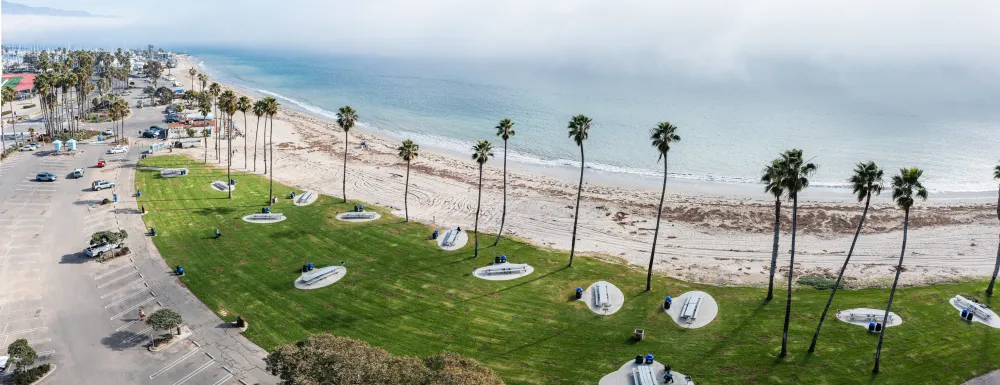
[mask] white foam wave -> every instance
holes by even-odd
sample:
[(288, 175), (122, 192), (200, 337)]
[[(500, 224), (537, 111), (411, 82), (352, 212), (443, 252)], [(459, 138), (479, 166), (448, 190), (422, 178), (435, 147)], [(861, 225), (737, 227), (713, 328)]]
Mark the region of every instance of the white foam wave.
[(283, 100), (296, 106), (306, 111), (317, 114), (330, 119), (336, 119), (336, 113), (305, 102), (294, 99), (275, 92), (258, 88), (256, 91), (261, 94), (271, 96), (279, 100)]

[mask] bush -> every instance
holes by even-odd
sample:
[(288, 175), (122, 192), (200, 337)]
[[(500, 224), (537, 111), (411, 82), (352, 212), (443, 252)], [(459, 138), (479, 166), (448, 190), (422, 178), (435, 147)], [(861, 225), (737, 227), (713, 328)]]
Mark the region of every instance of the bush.
[[(833, 288), (837, 277), (833, 277), (817, 274), (809, 274), (800, 277), (796, 282), (799, 284), (812, 287), (819, 290), (825, 290)], [(843, 288), (843, 284), (842, 282), (838, 288)]]
[(159, 337), (154, 339), (153, 342), (153, 347), (156, 348), (163, 345), (168, 343), (174, 338), (173, 334), (164, 334)]
[(110, 204), (111, 202), (111, 200), (107, 198), (104, 198), (101, 203), (103, 205)]
[(36, 107), (36, 104), (31, 104), (23, 106), (22, 105), (22, 109), (28, 109)]
[(11, 384), (16, 385), (29, 385), (41, 378), (51, 370), (51, 364), (43, 364), (25, 371), (14, 374), (11, 379)]
[(114, 256), (116, 256), (117, 257), (126, 255), (130, 253), (130, 249), (127, 246), (120, 249), (119, 249), (114, 252)]
[(0, 116), (5, 116), (11, 113), (9, 110), (4, 110), (6, 111), (0, 111)]

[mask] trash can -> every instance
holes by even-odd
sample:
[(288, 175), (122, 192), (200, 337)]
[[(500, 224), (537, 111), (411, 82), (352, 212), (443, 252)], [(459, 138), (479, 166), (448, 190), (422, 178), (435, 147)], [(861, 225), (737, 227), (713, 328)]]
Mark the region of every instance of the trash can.
[(880, 323), (876, 323), (875, 326), (875, 332), (881, 332), (883, 328), (883, 325)]
[(507, 259), (505, 255), (501, 255), (500, 258), (500, 262), (502, 263), (506, 263), (507, 261)]
[(181, 276), (185, 275), (184, 274), (184, 269), (180, 266), (178, 265), (176, 268), (176, 275)]
[(310, 262), (310, 263), (307, 264), (308, 270), (311, 271), (314, 269), (314, 264)]
[(304, 273), (308, 271), (308, 267), (307, 265), (303, 265), (301, 269), (302, 272)]
[(671, 296), (667, 296), (665, 299), (663, 306), (665, 310), (669, 310), (672, 304), (672, 300)]
[(575, 292), (575, 298), (578, 300), (582, 298), (583, 290), (582, 288), (578, 287)]
[(294, 191), (290, 193), (289, 197), (290, 199), (294, 199), (295, 197), (295, 193)]
[(635, 364), (643, 364), (644, 360), (644, 357), (641, 355), (637, 355), (635, 359)]
[(236, 185), (236, 183), (235, 179), (231, 179), (230, 181), (230, 185)]
[(868, 326), (868, 328), (869, 332), (873, 332), (875, 331), (876, 323), (874, 322), (870, 322)]
[(118, 202), (117, 194), (115, 193), (113, 193), (113, 202)]
[(157, 234), (157, 233), (155, 229), (156, 228), (150, 228), (150, 235), (152, 236), (156, 236)]
[(141, 197), (141, 190), (137, 190), (136, 192), (136, 196), (139, 197)]
[(215, 229), (214, 234), (215, 234), (215, 238), (217, 238), (221, 237), (221, 231), (219, 229)]
[(436, 230), (435, 229), (433, 234), (431, 234), (431, 239), (438, 239), (438, 231)]
[(960, 318), (965, 319), (967, 319), (968, 314), (970, 313), (968, 309), (963, 309), (960, 314)]
[(264, 213), (269, 214), (270, 212), (270, 208), (268, 207), (264, 207)]
[(647, 354), (645, 357), (645, 363), (648, 364), (652, 364), (654, 361), (654, 356), (651, 354)]

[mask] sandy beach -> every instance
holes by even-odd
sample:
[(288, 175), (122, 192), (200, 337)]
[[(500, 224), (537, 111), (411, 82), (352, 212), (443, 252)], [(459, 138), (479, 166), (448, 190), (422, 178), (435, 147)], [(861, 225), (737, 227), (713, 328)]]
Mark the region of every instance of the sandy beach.
[[(670, 180), (668, 184), (655, 266), (660, 273), (688, 281), (719, 285), (766, 285), (771, 252), (774, 200), (764, 195), (762, 186)], [(963, 280), (971, 276), (988, 277), (992, 272), (998, 244), (995, 197), (970, 195), (919, 202), (912, 212), (907, 254), (901, 284), (916, 285)], [(613, 263), (627, 263), (643, 270), (648, 262), (659, 194), (658, 183), (648, 180), (626, 186), (627, 177), (586, 174), (580, 213), (577, 250)], [(283, 106), (274, 120), (275, 179), (283, 183), (340, 197), (343, 169), (344, 133), (329, 119)], [(508, 170), (508, 208), (504, 233), (546, 247), (568, 251), (572, 228), (576, 189), (576, 171), (561, 169), (545, 170), (512, 164)], [(435, 150), (422, 143), (422, 150), (411, 168), (409, 219), (438, 226), (458, 225), (472, 229), (475, 214), (478, 167), (466, 156)], [(863, 207), (844, 189), (814, 189), (800, 198), (795, 276), (814, 273), (835, 275), (843, 262)], [(405, 164), (396, 155), (397, 139), (356, 128), (350, 133), (347, 197), (391, 208), (402, 217)], [(846, 276), (849, 288), (890, 285), (902, 238), (902, 213), (884, 196), (874, 202)], [(496, 157), (484, 169), (482, 214), (480, 220), (481, 242), (491, 246), (500, 222), (502, 196), (502, 157)], [(789, 255), (791, 202), (782, 202), (783, 225), (778, 274), (786, 275)], [(187, 70), (193, 64), (184, 56), (172, 73), (185, 88), (191, 83)], [(234, 169), (242, 170), (244, 153), (241, 139), (235, 141)], [(256, 118), (249, 114), (247, 131), (252, 152)], [(203, 148), (182, 150), (202, 160)], [(257, 154), (256, 171), (262, 173), (264, 166), (262, 155)], [(500, 138), (488, 137), (495, 147), (503, 146)], [(249, 90), (233, 88), (238, 92), (259, 98)], [(239, 127), (244, 119), (238, 112), (234, 119)], [(208, 163), (218, 164), (211, 149)], [(254, 168), (251, 154), (249, 171)], [(281, 198), (288, 192), (275, 192)]]

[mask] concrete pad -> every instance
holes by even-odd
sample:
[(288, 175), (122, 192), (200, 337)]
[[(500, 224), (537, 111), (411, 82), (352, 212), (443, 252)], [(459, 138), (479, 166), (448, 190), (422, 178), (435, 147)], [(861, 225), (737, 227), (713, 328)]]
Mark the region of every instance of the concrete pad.
[(279, 213), (272, 213), (270, 214), (253, 214), (247, 215), (242, 217), (243, 220), (250, 223), (275, 223), (280, 222), (287, 219), (283, 214)]
[(437, 243), (440, 248), (447, 251), (452, 251), (460, 249), (466, 245), (469, 241), (469, 237), (467, 232), (463, 230), (458, 233), (454, 241), (453, 245), (449, 246), (444, 246), (444, 241), (449, 231), (456, 231), (459, 227), (448, 229), (443, 229), (439, 230), (439, 235), (437, 239)]
[[(870, 314), (876, 315), (874, 322), (881, 323), (885, 313), (884, 309), (862, 308), (854, 308), (856, 309), (840, 310), (837, 311), (836, 318), (844, 322), (860, 326), (867, 330), (870, 321), (864, 319), (854, 320), (850, 319), (851, 314), (857, 315)], [(884, 326), (885, 327), (899, 326), (903, 321), (896, 313), (889, 312), (890, 318)]]
[[(627, 361), (620, 369), (605, 376), (600, 379), (599, 385), (635, 385), (633, 378), (632, 369), (640, 366), (632, 361)], [(665, 365), (655, 360), (651, 365), (641, 364), (643, 366), (651, 366), (656, 384), (665, 384), (663, 378), (666, 371)], [(671, 385), (694, 385), (694, 381), (686, 381), (687, 376), (674, 370), (671, 370), (674, 381)]]
[[(294, 286), (299, 289), (306, 290), (312, 290), (328, 286), (340, 280), (346, 275), (347, 271), (346, 267), (342, 266), (329, 266), (327, 267), (319, 268), (303, 274), (294, 282)], [(306, 285), (305, 281), (313, 277), (333, 271), (331, 275), (314, 282), (310, 285)]]
[(311, 204), (315, 202), (318, 198), (320, 194), (314, 191), (310, 190), (302, 191), (302, 194), (297, 195), (293, 203), (297, 206), (306, 206)]
[[(170, 178), (189, 175), (190, 171), (186, 168), (175, 168), (173, 169), (164, 169), (160, 171), (160, 176), (164, 178)], [(224, 192), (224, 186), (222, 190)]]
[[(475, 277), (486, 280), (496, 281), (511, 280), (523, 277), (531, 274), (535, 269), (531, 266), (526, 264), (506, 263), (501, 263), (499, 264), (492, 264), (482, 268), (478, 268), (473, 274)], [(488, 274), (494, 265), (498, 268), (507, 267), (515, 269), (523, 268), (523, 271), (507, 274)]]
[(372, 221), (376, 220), (380, 218), (380, 214), (376, 212), (372, 211), (365, 211), (368, 213), (373, 213), (374, 215), (373, 217), (365, 219), (345, 219), (344, 216), (355, 212), (349, 212), (341, 213), (336, 215), (336, 219), (343, 221), (350, 222), (363, 222)]
[[(603, 315), (610, 315), (620, 310), (624, 303), (625, 298), (623, 292), (613, 284), (605, 281), (599, 281), (591, 285), (584, 291), (580, 300), (586, 303), (589, 309), (595, 313)], [(593, 292), (597, 284), (602, 282), (606, 283), (608, 287), (611, 307), (606, 309), (600, 308), (595, 305), (593, 299)]]
[[(977, 315), (973, 317), (973, 321), (987, 325), (994, 328), (1000, 328), (1000, 318), (992, 309), (982, 308), (980, 309), (991, 316), (989, 320), (983, 318)], [(957, 295), (948, 301), (949, 303), (960, 312), (966, 308), (959, 303), (966, 302), (975, 307), (977, 303), (960, 295)]]
[[(718, 305), (712, 296), (707, 293), (700, 291), (693, 291), (685, 293), (678, 297), (673, 299), (671, 309), (666, 311), (677, 324), (686, 328), (700, 328), (710, 323), (718, 315)], [(696, 319), (692, 322), (686, 319), (682, 319), (680, 314), (685, 301), (690, 297), (699, 294), (703, 297), (700, 303)]]
[[(222, 181), (216, 181), (211, 184), (212, 188), (223, 192), (227, 191), (227, 186), (226, 182)], [(234, 191), (235, 189), (235, 185), (228, 185), (229, 191)]]

